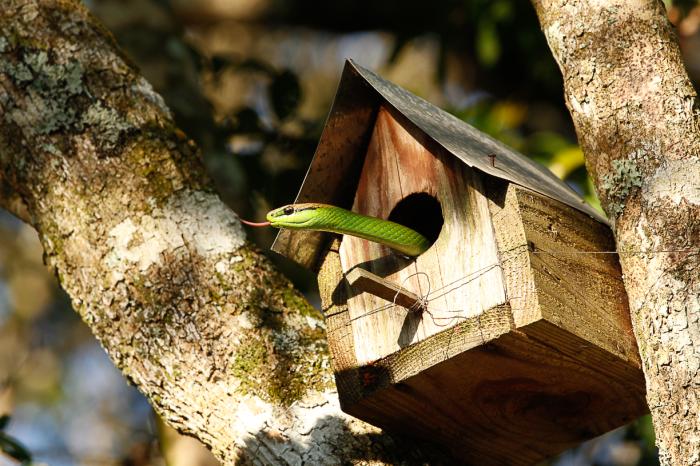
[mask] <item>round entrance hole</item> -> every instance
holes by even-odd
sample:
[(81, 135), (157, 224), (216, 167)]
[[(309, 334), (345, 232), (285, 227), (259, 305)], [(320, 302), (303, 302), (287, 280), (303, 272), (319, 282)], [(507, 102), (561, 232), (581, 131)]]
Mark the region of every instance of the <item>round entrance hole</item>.
[(444, 222), (441, 206), (437, 199), (429, 194), (425, 193), (414, 193), (406, 197), (397, 203), (389, 215), (388, 220), (395, 222), (413, 229), (425, 236), (430, 241), (431, 245), (437, 240)]

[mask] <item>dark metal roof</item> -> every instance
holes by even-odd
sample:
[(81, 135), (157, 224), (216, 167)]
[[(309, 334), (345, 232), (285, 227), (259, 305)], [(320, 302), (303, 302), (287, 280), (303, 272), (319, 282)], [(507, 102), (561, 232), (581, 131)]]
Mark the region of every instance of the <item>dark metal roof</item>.
[[(547, 169), (448, 113), (349, 60), (345, 66), (334, 102), (313, 159), (295, 202), (322, 202), (349, 208), (352, 204), (367, 146), (379, 104), (384, 103), (394, 108), (438, 144), (468, 165), (492, 176), (515, 183), (562, 202), (587, 214), (599, 221), (607, 222), (602, 215), (587, 204), (581, 197)], [(271, 248), (310, 269), (316, 267), (323, 242), (328, 237), (325, 233), (281, 230)]]

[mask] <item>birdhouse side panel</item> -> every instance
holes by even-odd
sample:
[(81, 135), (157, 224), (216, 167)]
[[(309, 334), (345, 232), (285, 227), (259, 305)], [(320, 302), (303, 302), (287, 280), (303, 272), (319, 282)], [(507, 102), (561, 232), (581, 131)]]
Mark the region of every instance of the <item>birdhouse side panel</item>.
[(519, 188), (515, 191), (529, 247), (529, 252), (535, 286), (542, 316), (549, 322), (584, 339), (627, 363), (632, 368), (641, 368), (636, 341), (632, 329), (627, 297), (622, 280), (622, 275), (612, 233), (609, 227), (562, 203), (545, 197), (524, 188)]
[[(424, 193), (436, 199), (441, 209), (443, 224), (437, 239), (428, 251), (413, 259), (406, 258), (385, 246), (350, 236), (344, 236), (339, 250), (343, 271), (348, 274), (354, 267), (360, 267), (401, 286), (421, 297), (428, 303), (424, 312), (412, 312), (391, 302), (360, 290), (351, 290), (348, 305), (358, 363), (371, 362), (453, 326), (464, 320), (506, 302), (506, 295), (487, 201), (478, 175), (453, 156), (436, 146), (421, 132), (389, 108), (381, 107), (378, 113), (352, 209), (357, 212), (388, 219), (396, 205), (413, 194)], [(424, 212), (415, 211), (419, 223)]]

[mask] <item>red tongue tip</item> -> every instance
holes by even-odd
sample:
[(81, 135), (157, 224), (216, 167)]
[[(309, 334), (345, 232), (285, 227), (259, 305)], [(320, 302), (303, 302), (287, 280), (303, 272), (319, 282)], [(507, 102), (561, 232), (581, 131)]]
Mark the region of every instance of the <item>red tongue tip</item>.
[(238, 218), (243, 224), (254, 227), (262, 227), (269, 226), (272, 224), (268, 221), (264, 222), (252, 222), (242, 219)]

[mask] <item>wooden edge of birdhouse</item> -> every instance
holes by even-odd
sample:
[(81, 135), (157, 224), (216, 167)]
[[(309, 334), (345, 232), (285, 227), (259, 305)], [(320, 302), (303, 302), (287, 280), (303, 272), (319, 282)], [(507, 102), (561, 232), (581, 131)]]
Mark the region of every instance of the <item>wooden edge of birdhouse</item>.
[[(589, 439), (630, 422), (647, 412), (643, 387), (635, 378), (613, 377), (595, 361), (586, 361), (560, 351), (546, 342), (532, 338), (526, 331), (510, 330), (399, 381), (402, 361), (407, 355), (386, 358), (369, 365), (336, 373), (342, 408), (345, 412), (389, 431), (435, 442), (447, 448), (460, 463), (485, 465), (532, 465)], [(586, 345), (586, 341), (555, 327), (552, 331), (572, 344)], [(411, 362), (421, 360), (420, 349), (410, 348)], [(548, 325), (542, 322), (530, 325)], [(426, 348), (431, 344), (423, 341)]]
[(347, 413), (391, 431), (432, 438), (451, 449), (457, 457), (480, 464), (532, 464), (647, 413), (644, 380), (634, 338), (617, 256), (606, 252), (614, 251), (614, 241), (608, 227), (571, 207), (517, 185), (486, 176), (485, 185), (507, 291), (507, 301), (428, 338), (368, 364), (358, 364), (349, 313), (346, 306), (348, 284), (338, 256), (339, 238), (327, 248), (319, 274), (319, 289), (326, 318), (328, 339), (341, 406)]
[[(612, 232), (608, 226), (565, 204), (515, 184), (487, 178), (488, 197), (503, 271), (506, 278), (508, 296), (516, 329), (541, 320), (574, 334), (624, 361), (636, 371), (641, 369), (641, 362), (631, 324), (627, 297)], [(577, 348), (576, 352), (585, 352), (585, 348)]]

